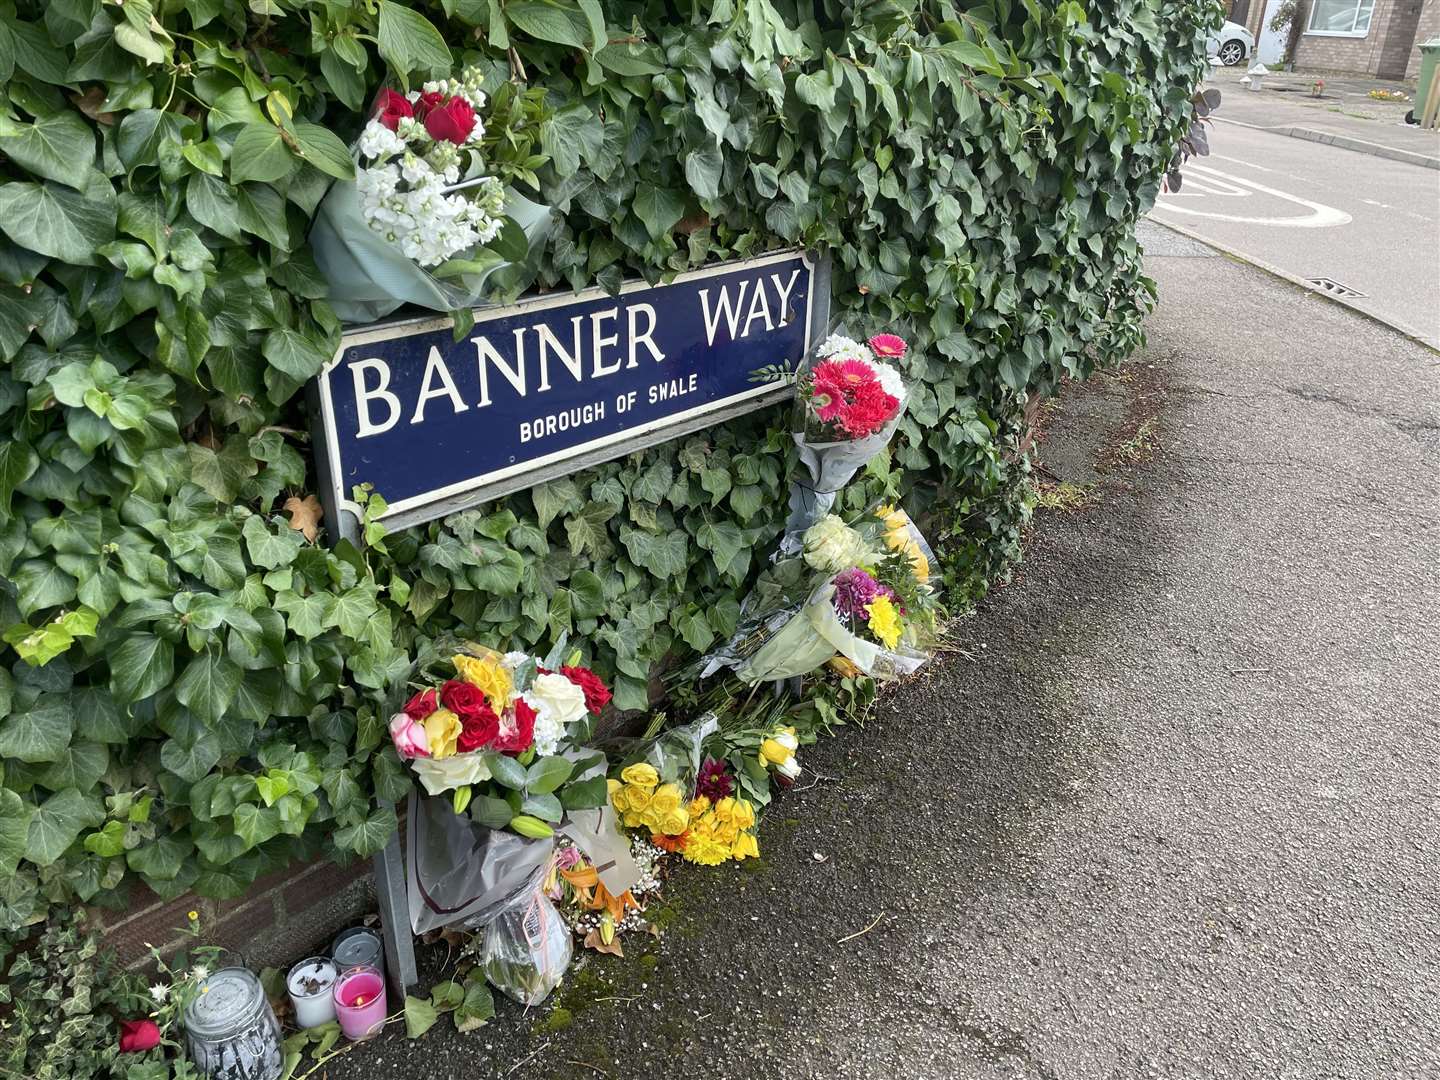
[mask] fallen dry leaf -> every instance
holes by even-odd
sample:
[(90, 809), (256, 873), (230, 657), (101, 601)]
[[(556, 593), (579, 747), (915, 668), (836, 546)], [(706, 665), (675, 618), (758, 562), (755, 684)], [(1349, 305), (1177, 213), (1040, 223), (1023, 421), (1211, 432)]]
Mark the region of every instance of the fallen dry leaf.
[(115, 123), (115, 113), (107, 111), (101, 111), (101, 107), (106, 99), (107, 95), (100, 87), (92, 87), (84, 95), (71, 95), (71, 100), (82, 113), (99, 123), (109, 126)]
[(314, 542), (317, 537), (324, 510), (315, 495), (307, 495), (303, 500), (292, 496), (284, 504), (284, 508), (290, 515), (290, 528), (302, 532), (307, 541)]
[(598, 929), (589, 931), (584, 941), (584, 946), (599, 952), (620, 957), (624, 956), (618, 934), (608, 945), (604, 942)]

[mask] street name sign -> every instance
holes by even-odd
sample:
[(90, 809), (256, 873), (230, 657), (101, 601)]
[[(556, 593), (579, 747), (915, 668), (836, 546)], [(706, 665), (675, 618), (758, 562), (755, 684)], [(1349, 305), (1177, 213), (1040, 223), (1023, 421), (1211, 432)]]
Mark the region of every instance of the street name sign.
[(347, 331), (335, 356), (315, 380), (317, 453), (330, 535), (354, 535), (359, 508), (351, 498), (351, 487), (368, 481), (389, 505), (383, 520), (392, 530), (431, 520), (679, 436), (790, 397), (792, 385), (754, 380), (756, 368), (788, 362), (794, 368), (826, 325), (829, 298), (828, 267), (797, 250), (707, 267), (656, 286), (630, 282), (613, 298), (600, 289), (536, 296), (512, 305), (476, 308), (474, 327), (456, 342), (449, 317), (404, 320)]

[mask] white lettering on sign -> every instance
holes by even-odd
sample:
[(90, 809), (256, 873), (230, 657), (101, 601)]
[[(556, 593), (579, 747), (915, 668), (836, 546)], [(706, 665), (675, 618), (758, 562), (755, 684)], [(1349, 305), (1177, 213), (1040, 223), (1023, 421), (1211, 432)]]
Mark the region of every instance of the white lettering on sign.
[(623, 362), (622, 357), (616, 354), (613, 365), (606, 364), (603, 359), (604, 350), (619, 343), (619, 336), (614, 334), (607, 335), (602, 331), (602, 320), (613, 320), (618, 318), (619, 308), (612, 308), (591, 314), (592, 363), (592, 376), (597, 378), (616, 373), (620, 370)]
[(756, 321), (763, 322), (763, 329), (767, 332), (774, 330), (777, 325), (785, 326), (789, 298), (802, 271), (795, 269), (784, 283), (779, 274), (771, 274), (768, 279), (776, 294), (774, 317), (763, 279), (756, 280), (748, 309), (745, 305), (745, 297), (751, 281), (741, 281), (733, 301), (728, 286), (722, 286), (712, 308), (709, 288), (699, 289), (698, 294), (700, 298), (708, 345), (713, 346), (723, 321), (728, 328), (730, 341), (749, 337)]
[[(628, 310), (629, 350), (627, 369), (638, 367), (636, 356), (637, 346), (643, 344), (655, 362), (662, 362), (666, 357), (656, 346), (652, 337), (657, 325), (657, 315), (653, 306), (645, 303), (637, 303), (630, 306)], [(639, 331), (637, 324), (639, 318), (642, 314), (646, 317), (647, 325), (643, 333)]]
[(696, 392), (698, 384), (698, 376), (692, 373), (687, 379), (672, 379), (660, 384), (652, 385), (648, 391), (648, 397), (651, 405)]
[(513, 333), (515, 341), (515, 362), (512, 368), (483, 334), (471, 339), (476, 348), (480, 387), (480, 398), (476, 407), (486, 407), (492, 403), (489, 393), (488, 371), (489, 363), (493, 363), (521, 397), (526, 396), (526, 383), (524, 353), (524, 329), (516, 329)]
[[(372, 358), (352, 363), (350, 367), (354, 387), (358, 422), (356, 437), (361, 438), (381, 434), (389, 430), (398, 422), (402, 409), (400, 399), (388, 390), (390, 382), (390, 368), (384, 360)], [(384, 423), (376, 424), (371, 418), (370, 401), (379, 399), (385, 402), (389, 414)], [(375, 387), (366, 387), (366, 371), (376, 371), (380, 377)]]
[[(445, 363), (438, 349), (432, 345), (429, 352), (421, 389), (411, 421), (413, 425), (424, 421), (425, 406), (429, 400), (436, 397), (449, 397), (454, 414), (470, 409), (461, 396)], [(437, 373), (441, 385), (437, 387), (432, 384)]]
[(712, 313), (708, 288), (699, 290), (707, 338), (707, 345), (714, 345), (721, 318), (724, 317), (729, 324), (730, 336), (732, 340), (736, 338), (744, 297), (751, 282), (743, 280), (739, 287), (738, 299), (732, 305), (728, 286), (721, 287), (715, 309)]
[(525, 443), (603, 420), (605, 413), (605, 406), (603, 401), (581, 407), (576, 407), (530, 421), (522, 421), (519, 427), (520, 443)]
[[(576, 315), (571, 318), (573, 346), (568, 352), (547, 324), (542, 324), (534, 328), (538, 339), (541, 376), (537, 392), (550, 390), (549, 371), (549, 358), (552, 350), (579, 383), (583, 377), (583, 361), (581, 349), (581, 323), (584, 316)], [(517, 350), (523, 350), (522, 331), (516, 331)]]

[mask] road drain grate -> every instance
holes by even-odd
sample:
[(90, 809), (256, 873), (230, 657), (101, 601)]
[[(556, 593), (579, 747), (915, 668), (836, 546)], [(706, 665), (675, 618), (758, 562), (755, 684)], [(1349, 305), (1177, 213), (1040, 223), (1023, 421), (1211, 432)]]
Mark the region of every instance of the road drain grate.
[(1360, 298), (1368, 295), (1331, 279), (1322, 277), (1306, 279), (1312, 284), (1333, 295), (1348, 298)]

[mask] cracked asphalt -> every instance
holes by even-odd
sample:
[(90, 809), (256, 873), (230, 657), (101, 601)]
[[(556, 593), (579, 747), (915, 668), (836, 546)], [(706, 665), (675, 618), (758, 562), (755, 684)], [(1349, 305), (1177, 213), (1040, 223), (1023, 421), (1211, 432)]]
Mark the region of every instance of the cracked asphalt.
[(445, 1020), (416, 1044), (395, 1033), (326, 1064), (328, 1080), (455, 1077), (970, 1078), (1272, 1080), (1418, 1080), (1440, 1076), (1440, 840), (1440, 691), (1440, 356), (1361, 316), (1151, 225), (1144, 234), (1161, 297), (1142, 357), (1061, 397), (1040, 448), (1043, 507), (1016, 577), (956, 628), (953, 652), (887, 696), (873, 718), (802, 754), (807, 776), (763, 821), (759, 865), (683, 872), (668, 885), (663, 942), (633, 941), (624, 961), (590, 956), (549, 1004), (526, 1013), (506, 1003), (490, 1026), (462, 1037)]

